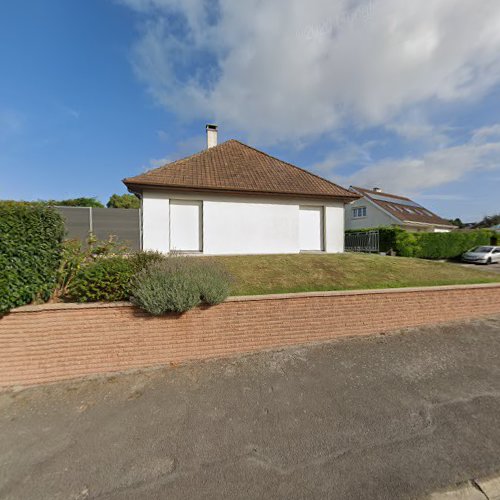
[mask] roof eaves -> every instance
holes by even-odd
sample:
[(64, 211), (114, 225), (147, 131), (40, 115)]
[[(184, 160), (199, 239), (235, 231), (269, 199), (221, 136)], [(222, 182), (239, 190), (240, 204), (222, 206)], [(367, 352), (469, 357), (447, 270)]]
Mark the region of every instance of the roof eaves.
[(206, 192), (226, 194), (243, 194), (254, 195), (298, 197), (312, 199), (317, 198), (321, 199), (340, 200), (348, 203), (360, 198), (359, 195), (355, 197), (323, 193), (317, 193), (274, 191), (264, 191), (245, 189), (240, 189), (218, 188), (183, 185), (171, 185), (155, 183), (139, 182), (130, 181), (130, 179), (123, 179), (124, 183), (131, 192), (137, 192), (133, 190), (141, 190), (151, 188), (163, 190), (184, 192), (188, 191), (195, 192)]

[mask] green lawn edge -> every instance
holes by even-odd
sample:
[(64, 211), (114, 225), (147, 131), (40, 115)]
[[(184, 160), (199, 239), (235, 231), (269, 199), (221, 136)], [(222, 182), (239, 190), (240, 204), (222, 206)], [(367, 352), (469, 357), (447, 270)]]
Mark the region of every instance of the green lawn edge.
[(345, 253), (343, 254), (314, 254), (252, 255), (207, 257), (225, 266), (234, 277), (235, 281), (230, 295), (239, 296), (291, 293), (354, 290), (372, 290), (388, 288), (426, 287), (449, 285), (500, 283), (500, 273), (495, 273), (485, 269), (478, 269), (462, 266), (456, 263), (440, 262), (419, 259), (363, 254)]

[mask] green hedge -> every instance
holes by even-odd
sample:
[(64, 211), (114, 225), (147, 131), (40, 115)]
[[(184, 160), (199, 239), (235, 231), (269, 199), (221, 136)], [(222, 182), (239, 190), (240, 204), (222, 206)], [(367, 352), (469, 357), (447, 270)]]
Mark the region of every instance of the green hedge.
[(490, 244), (492, 235), (490, 230), (473, 230), (469, 231), (456, 231), (445, 233), (408, 233), (398, 235), (396, 251), (400, 255), (404, 256), (431, 259), (444, 259), (457, 258), (464, 252), (476, 246)]
[(0, 315), (15, 307), (30, 303), (35, 300), (48, 300), (52, 293), (56, 284), (56, 274), (60, 259), (62, 242), (64, 234), (64, 224), (60, 215), (54, 210), (48, 207), (5, 202), (0, 202)]
[[(392, 226), (388, 227), (370, 228), (379, 231), (380, 247), (380, 252), (388, 252), (392, 249), (398, 255), (408, 257), (413, 257), (429, 259), (449, 259), (459, 257), (462, 253), (475, 246), (491, 244), (493, 235), (491, 231), (484, 229), (465, 231), (454, 231), (445, 233), (409, 232), (399, 227)], [(361, 232), (366, 231), (371, 229), (362, 229), (358, 230), (348, 230), (347, 233)]]

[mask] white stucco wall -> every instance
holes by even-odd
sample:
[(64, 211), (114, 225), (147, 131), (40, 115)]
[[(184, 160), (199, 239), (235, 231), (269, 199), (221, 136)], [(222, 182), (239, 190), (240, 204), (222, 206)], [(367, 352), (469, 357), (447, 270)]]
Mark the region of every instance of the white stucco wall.
[[(365, 198), (361, 198), (345, 206), (345, 225), (346, 229), (360, 229), (401, 224), (397, 220), (386, 213)], [(366, 207), (367, 217), (355, 218), (353, 216), (353, 207)]]
[(151, 250), (165, 253), (169, 251), (169, 199), (159, 192), (149, 191), (143, 193), (142, 202), (142, 248), (145, 250)]
[(203, 253), (211, 255), (234, 254), (253, 254), (296, 253), (300, 252), (299, 237), (299, 205), (324, 207), (324, 245), (327, 252), (342, 252), (344, 248), (344, 205), (340, 202), (327, 202), (320, 200), (309, 200), (200, 194), (189, 195), (162, 191), (144, 191), (143, 196), (143, 250), (169, 251), (169, 200), (202, 200), (202, 225)]

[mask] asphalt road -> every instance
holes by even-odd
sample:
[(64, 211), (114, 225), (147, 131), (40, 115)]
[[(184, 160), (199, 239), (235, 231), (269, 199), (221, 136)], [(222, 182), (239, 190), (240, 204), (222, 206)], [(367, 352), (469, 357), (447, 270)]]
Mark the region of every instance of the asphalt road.
[(0, 499), (109, 499), (284, 498), (393, 499), (416, 498), (470, 478), (486, 476), (500, 470), (500, 317), (439, 327), (412, 329), (394, 334), (263, 353), (234, 359), (205, 362), (104, 379), (59, 384), (0, 395)]
[(500, 263), (496, 263), (489, 265), (479, 264), (475, 264), (460, 262), (456, 264), (463, 266), (461, 267), (465, 267), (470, 268), (477, 270), (482, 270), (486, 272), (495, 273), (500, 273)]

